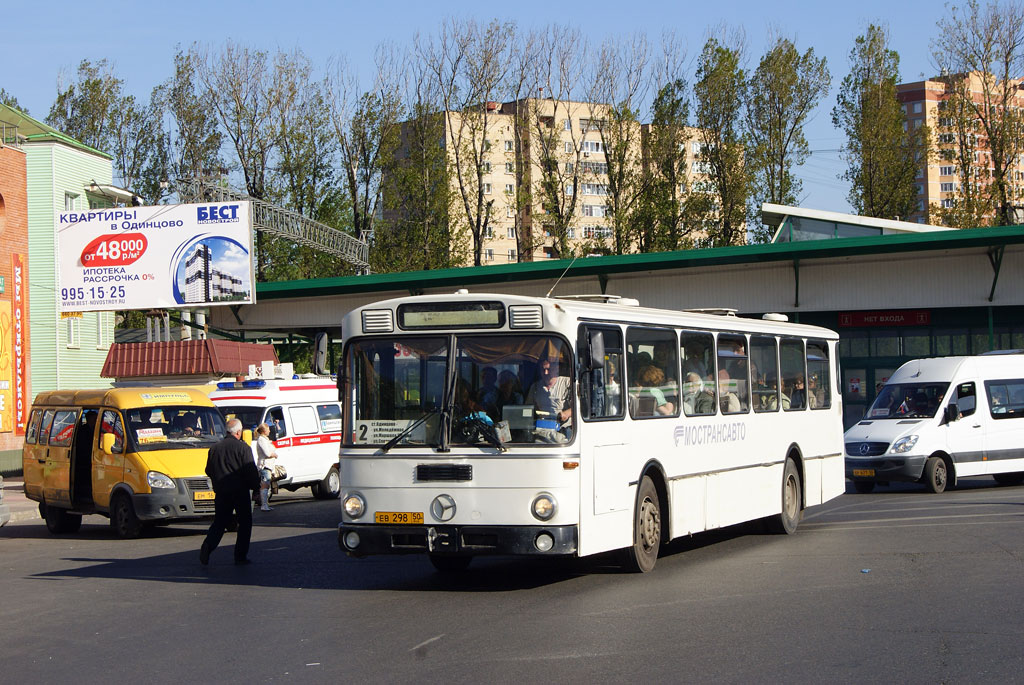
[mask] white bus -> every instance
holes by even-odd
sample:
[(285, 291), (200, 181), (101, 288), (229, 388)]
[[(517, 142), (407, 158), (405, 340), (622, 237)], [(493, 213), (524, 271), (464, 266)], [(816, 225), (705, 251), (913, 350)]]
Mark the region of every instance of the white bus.
[(609, 296), (551, 298), (459, 292), (452, 295), (411, 296), (372, 304), (353, 310), (343, 321), (345, 348), (339, 379), (344, 418), (341, 450), (342, 512), (338, 545), (351, 556), (426, 552), (438, 570), (460, 570), (477, 554), (585, 556), (622, 548), (633, 571), (651, 571), (663, 544), (680, 536), (762, 518), (784, 533), (794, 532), (805, 508), (824, 502), (844, 492), (842, 410), (836, 372), (836, 332), (787, 322), (783, 316), (767, 314), (764, 320), (738, 318), (730, 313), (686, 312), (641, 308), (636, 301)]

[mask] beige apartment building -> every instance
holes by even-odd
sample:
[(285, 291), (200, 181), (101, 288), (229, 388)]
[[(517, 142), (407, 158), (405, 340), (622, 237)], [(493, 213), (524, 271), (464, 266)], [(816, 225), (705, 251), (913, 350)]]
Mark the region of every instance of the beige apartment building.
[[(962, 186), (954, 151), (956, 144), (956, 133), (944, 107), (949, 95), (947, 84), (943, 80), (932, 79), (897, 85), (897, 93), (906, 115), (905, 127), (919, 128), (927, 125), (931, 130), (932, 154), (928, 160), (922, 160), (916, 181), (918, 201), (916, 211), (906, 220), (918, 223), (939, 223), (934, 214), (936, 209), (953, 207)], [(975, 162), (979, 167), (991, 169), (991, 157), (986, 139), (979, 127), (976, 140)], [(971, 92), (976, 102), (982, 102), (982, 83), (980, 74), (973, 73), (962, 77), (969, 80)], [(1011, 176), (1018, 198), (1024, 186), (1024, 160), (1019, 160)], [(1024, 106), (1024, 97), (1017, 97), (1016, 107)]]
[[(461, 183), (474, 201), (478, 187), (468, 146), (483, 139), (482, 178), (484, 203), (490, 207), (483, 233), (482, 264), (498, 264), (562, 258), (552, 226), (558, 225), (558, 216), (567, 217), (566, 236), (569, 250), (600, 250), (614, 247), (614, 226), (608, 211), (608, 166), (601, 129), (605, 122), (608, 105), (540, 98), (532, 98), (503, 103), (489, 102), (484, 113), (444, 112), (444, 144), (451, 171), (451, 184), (454, 197), (451, 213), (453, 225), (452, 240), (465, 241), (468, 263), (472, 263), (472, 238), (464, 227), (466, 217), (460, 187)], [(622, 133), (627, 143), (627, 163), (639, 171), (646, 162), (642, 150), (648, 126), (637, 123)], [(686, 145), (688, 178), (692, 182), (699, 147), (694, 141), (694, 129), (689, 129)], [(522, 258), (519, 252), (521, 243), (531, 248), (531, 257)], [(517, 234), (530, 239), (517, 241)], [(626, 245), (626, 252), (636, 249)]]

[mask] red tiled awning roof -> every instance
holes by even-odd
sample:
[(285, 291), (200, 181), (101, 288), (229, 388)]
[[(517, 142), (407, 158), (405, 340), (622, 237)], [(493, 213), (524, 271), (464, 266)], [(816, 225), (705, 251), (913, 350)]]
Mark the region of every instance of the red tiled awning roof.
[(278, 364), (278, 358), (273, 345), (222, 340), (199, 340), (145, 343), (128, 343), (112, 344), (100, 375), (109, 378), (128, 378), (152, 376), (195, 376), (248, 374), (249, 365), (271, 360)]

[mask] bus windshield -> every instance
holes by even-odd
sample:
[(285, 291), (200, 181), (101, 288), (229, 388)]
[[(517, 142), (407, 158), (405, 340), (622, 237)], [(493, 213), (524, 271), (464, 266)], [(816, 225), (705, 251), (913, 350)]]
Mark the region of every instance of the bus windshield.
[(215, 407), (197, 406), (148, 406), (124, 410), (129, 438), (139, 452), (169, 449), (196, 448), (208, 448), (225, 436), (225, 423), (221, 414)]
[(941, 406), (943, 398), (948, 388), (948, 383), (905, 383), (901, 384), (889, 384), (884, 386), (864, 418), (873, 419), (932, 418)]
[(443, 442), (455, 445), (557, 444), (569, 442), (573, 437), (572, 390), (573, 369), (570, 345), (563, 339), (552, 335), (482, 335), (429, 336), (391, 340), (358, 340), (349, 345), (345, 362), (349, 385), (346, 406), (345, 444), (359, 446), (440, 446)]

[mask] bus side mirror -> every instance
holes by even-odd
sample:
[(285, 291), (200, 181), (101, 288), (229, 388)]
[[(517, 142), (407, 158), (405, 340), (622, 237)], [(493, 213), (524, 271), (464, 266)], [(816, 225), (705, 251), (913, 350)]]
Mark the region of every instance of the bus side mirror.
[(589, 369), (594, 369), (603, 368), (605, 360), (605, 347), (602, 331), (594, 331), (590, 333), (589, 365)]
[(960, 415), (959, 409), (957, 404), (951, 402), (946, 408), (946, 419), (947, 423), (951, 423), (957, 421)]
[(110, 455), (113, 453), (113, 448), (117, 437), (112, 433), (104, 433), (101, 437), (101, 449), (105, 454)]
[(253, 432), (249, 429), (245, 429), (242, 433), (242, 440), (248, 445), (252, 446), (253, 436)]

